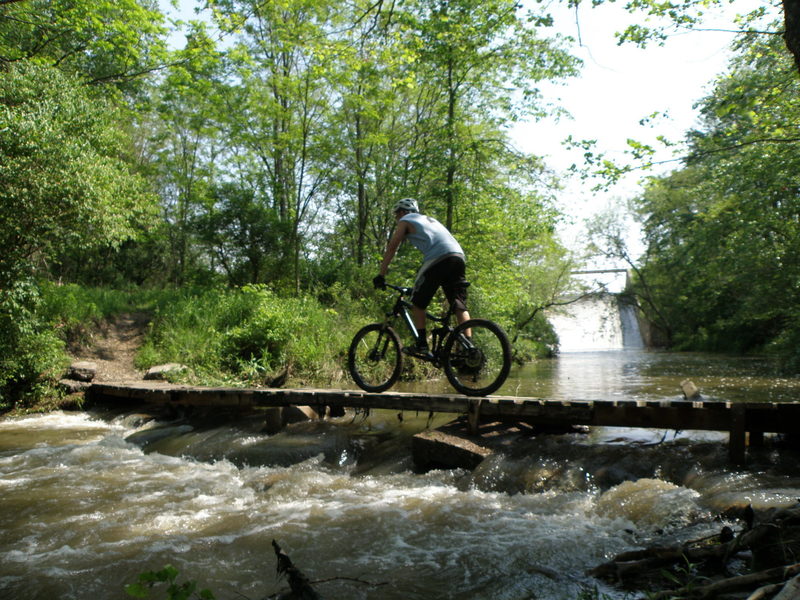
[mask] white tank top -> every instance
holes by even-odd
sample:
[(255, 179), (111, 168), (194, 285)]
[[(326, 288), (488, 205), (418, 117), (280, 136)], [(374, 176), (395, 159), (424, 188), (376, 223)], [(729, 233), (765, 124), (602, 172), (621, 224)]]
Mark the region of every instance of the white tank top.
[(459, 254), (463, 257), (464, 253), (460, 245), (452, 235), (440, 222), (433, 218), (419, 213), (409, 213), (399, 220), (407, 221), (413, 225), (414, 229), (413, 233), (408, 234), (407, 238), (416, 248), (422, 252), (425, 265), (431, 264), (444, 256), (455, 254)]

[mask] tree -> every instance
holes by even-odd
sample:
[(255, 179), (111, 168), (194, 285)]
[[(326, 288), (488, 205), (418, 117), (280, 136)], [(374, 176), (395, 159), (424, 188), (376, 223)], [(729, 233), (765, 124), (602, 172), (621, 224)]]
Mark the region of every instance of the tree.
[(465, 169), (470, 154), (487, 154), (506, 142), (498, 132), (516, 119), (543, 114), (536, 85), (542, 80), (558, 79), (574, 75), (577, 61), (561, 48), (557, 39), (540, 37), (536, 27), (551, 24), (547, 16), (523, 15), (516, 3), (506, 0), (443, 0), (420, 2), (407, 27), (417, 42), (417, 82), (423, 82), (430, 99), (430, 108), (422, 125), (426, 128), (428, 143), (424, 153), (418, 156), (432, 172), (425, 179), (442, 211), (444, 224), (451, 229), (457, 229), (459, 208), (464, 204), (462, 197), (469, 189), (464, 180), (475, 173)]
[(131, 169), (124, 159), (127, 149), (124, 132), (118, 125), (115, 109), (72, 76), (50, 67), (21, 62), (8, 66), (0, 80), (0, 405), (5, 406), (21, 397), (41, 391), (46, 377), (55, 377), (62, 360), (61, 343), (47, 323), (43, 323), (37, 314), (38, 290), (32, 278), (36, 266), (45, 266), (52, 257), (66, 249), (88, 249), (106, 245), (118, 245), (136, 234), (135, 224), (151, 217), (153, 204), (145, 181)]
[(666, 177), (653, 179), (638, 202), (651, 260), (643, 269), (674, 328), (675, 343), (683, 347), (719, 350), (751, 350), (775, 347), (794, 354), (794, 348), (788, 349), (785, 340), (795, 340), (800, 327), (797, 308), (800, 276), (800, 213), (798, 209), (798, 137), (791, 126), (800, 116), (799, 84), (790, 61), (775, 38), (766, 44), (746, 37), (728, 75), (720, 78), (713, 93), (702, 102), (703, 128), (688, 135), (691, 152), (685, 167)]
[[(414, 112), (415, 94), (406, 65), (413, 55), (400, 36), (396, 35), (396, 16), (400, 9), (393, 4), (382, 19), (381, 6), (360, 2), (339, 16), (340, 22), (352, 24), (348, 34), (336, 39), (335, 59), (327, 73), (336, 110), (331, 114), (333, 122), (329, 131), (335, 152), (331, 159), (334, 171), (333, 179), (342, 183), (335, 197), (337, 221), (334, 234), (329, 240), (344, 238), (332, 243), (337, 250), (347, 248), (347, 255), (352, 255), (359, 267), (371, 262), (386, 242), (387, 229), (392, 225), (387, 217), (391, 204), (405, 189), (404, 167), (414, 150), (415, 140), (410, 130)], [(369, 19), (370, 10), (376, 10), (375, 15)]]
[(327, 38), (325, 31), (332, 8), (328, 3), (315, 0), (297, 0), (275, 3), (227, 1), (214, 2), (218, 21), (222, 27), (232, 23), (240, 40), (226, 55), (231, 73), (227, 91), (228, 117), (226, 122), (228, 135), (245, 152), (234, 157), (235, 167), (263, 191), (271, 201), (289, 235), (283, 246), (291, 287), (298, 291), (300, 284), (300, 261), (304, 248), (304, 238), (312, 226), (316, 212), (327, 203), (331, 193), (331, 170), (328, 160), (331, 150), (327, 135), (329, 101), (324, 84)]
[[(632, 42), (643, 46), (652, 40), (663, 41), (667, 36), (668, 28), (673, 27), (679, 29), (702, 29), (704, 20), (709, 11), (709, 7), (720, 8), (728, 4), (734, 4), (733, 0), (714, 0), (710, 2), (703, 0), (684, 0), (680, 2), (649, 0), (638, 0), (625, 6), (632, 13), (644, 13), (649, 20), (661, 21), (661, 25), (647, 25), (631, 24), (618, 34), (621, 43)], [(753, 26), (754, 22), (762, 18), (767, 10), (767, 3), (760, 7), (753, 9), (749, 4), (746, 8), (749, 12), (740, 19), (742, 33), (762, 35), (780, 35), (794, 60), (795, 70), (800, 72), (800, 0), (782, 0), (783, 22), (766, 31)], [(569, 0), (569, 4), (576, 6), (580, 4), (581, 0)], [(593, 7), (601, 4), (604, 0), (593, 1)]]
[(111, 83), (128, 93), (141, 89), (142, 75), (161, 68), (167, 59), (163, 15), (150, 0), (24, 0), (0, 5), (0, 65), (29, 62), (55, 67), (76, 75), (82, 83), (99, 84)]
[(185, 283), (190, 272), (201, 261), (193, 239), (193, 226), (209, 202), (209, 189), (214, 185), (219, 169), (217, 163), (226, 152), (227, 141), (222, 139), (221, 126), (226, 108), (220, 97), (219, 82), (222, 76), (221, 55), (203, 27), (199, 26), (190, 31), (186, 47), (176, 53), (176, 61), (167, 70), (165, 76), (154, 89), (150, 101), (154, 106), (152, 119), (156, 124), (145, 141), (152, 156), (150, 161), (160, 194), (164, 228), (169, 248), (166, 264), (170, 280), (179, 285)]
[(280, 244), (285, 235), (276, 211), (256, 196), (253, 190), (231, 183), (226, 183), (213, 188), (209, 194), (211, 201), (207, 209), (195, 219), (194, 225), (200, 242), (213, 259), (212, 265), (222, 267), (231, 285), (244, 285), (248, 283), (259, 283), (276, 277), (281, 269), (276, 257), (280, 256)]
[(30, 268), (32, 262), (45, 263), (58, 251), (66, 247), (87, 248), (106, 244), (117, 245), (135, 234), (134, 224), (151, 217), (152, 198), (145, 181), (132, 170), (123, 158), (128, 150), (124, 143), (125, 134), (119, 127), (114, 108), (80, 84), (74, 76), (64, 75), (55, 68), (24, 64), (11, 65), (0, 79), (0, 273), (0, 287)]

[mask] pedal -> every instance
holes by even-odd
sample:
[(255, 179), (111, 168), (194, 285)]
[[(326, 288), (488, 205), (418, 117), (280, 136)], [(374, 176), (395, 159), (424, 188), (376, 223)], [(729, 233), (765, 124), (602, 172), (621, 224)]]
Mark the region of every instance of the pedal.
[(413, 346), (402, 347), (402, 352), (407, 355), (425, 360), (433, 361), (434, 355), (427, 349), (419, 349)]

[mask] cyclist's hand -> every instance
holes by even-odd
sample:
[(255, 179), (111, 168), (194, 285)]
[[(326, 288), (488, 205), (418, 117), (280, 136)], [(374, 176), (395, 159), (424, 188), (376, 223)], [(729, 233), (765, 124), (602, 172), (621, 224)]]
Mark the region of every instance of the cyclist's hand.
[(386, 285), (385, 278), (383, 275), (380, 274), (373, 278), (373, 284), (375, 288), (380, 289), (385, 289)]

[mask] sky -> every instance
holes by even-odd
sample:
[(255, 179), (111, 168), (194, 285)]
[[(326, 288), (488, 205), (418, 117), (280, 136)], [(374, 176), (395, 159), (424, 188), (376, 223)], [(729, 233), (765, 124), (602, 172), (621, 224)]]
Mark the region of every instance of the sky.
[[(694, 104), (712, 91), (715, 78), (725, 71), (734, 34), (720, 31), (686, 32), (670, 36), (664, 45), (651, 44), (644, 50), (630, 44), (618, 45), (613, 34), (631, 22), (631, 16), (618, 4), (605, 4), (596, 8), (581, 6), (577, 14), (560, 4), (554, 1), (551, 7), (556, 19), (555, 30), (581, 40), (572, 51), (585, 62), (580, 75), (561, 87), (549, 85), (542, 88), (547, 98), (557, 102), (571, 113), (573, 119), (549, 120), (519, 124), (511, 133), (519, 149), (544, 157), (548, 165), (560, 173), (576, 162), (580, 164), (582, 151), (568, 151), (561, 142), (568, 137), (597, 140), (597, 150), (608, 153), (612, 158), (622, 158), (628, 137), (651, 143), (660, 134), (673, 141), (681, 141), (685, 133), (698, 124)], [(583, 221), (610, 206), (636, 195), (642, 177), (679, 168), (678, 162), (658, 167), (655, 171), (636, 171), (605, 193), (591, 191), (596, 182), (581, 182), (574, 178), (566, 182), (567, 187), (558, 196), (558, 206), (568, 219), (561, 232), (564, 244), (579, 252), (585, 241)], [(732, 19), (749, 4), (738, 2), (734, 8), (727, 4), (719, 8), (714, 19), (703, 27), (709, 29), (735, 29)], [(634, 254), (641, 253), (640, 231), (635, 226), (629, 231), (628, 244)], [(665, 113), (652, 127), (640, 125), (640, 120), (656, 112)], [(672, 152), (666, 150), (657, 155), (656, 160), (674, 159)]]

